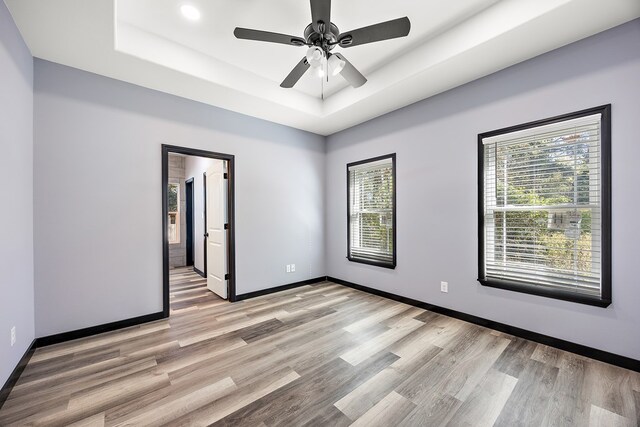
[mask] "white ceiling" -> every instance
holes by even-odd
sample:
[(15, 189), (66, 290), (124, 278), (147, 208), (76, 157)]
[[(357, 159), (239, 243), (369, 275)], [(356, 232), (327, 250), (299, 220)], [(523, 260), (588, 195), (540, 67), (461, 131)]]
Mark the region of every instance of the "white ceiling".
[[(353, 90), (340, 76), (331, 78), (329, 83), (307, 73), (293, 89), (282, 89), (278, 85), (305, 53), (305, 48), (235, 39), (233, 29), (237, 26), (302, 36), (303, 30), (311, 22), (309, 2), (299, 0), (5, 0), (33, 56), (316, 133), (328, 135), (564, 45), (636, 18), (640, 16), (640, 0), (404, 0), (382, 1), (362, 0), (332, 0), (332, 20), (342, 32), (407, 15), (413, 23), (409, 37), (339, 50), (370, 80), (363, 87)], [(178, 9), (185, 3), (197, 6), (203, 17), (199, 22), (186, 21)]]

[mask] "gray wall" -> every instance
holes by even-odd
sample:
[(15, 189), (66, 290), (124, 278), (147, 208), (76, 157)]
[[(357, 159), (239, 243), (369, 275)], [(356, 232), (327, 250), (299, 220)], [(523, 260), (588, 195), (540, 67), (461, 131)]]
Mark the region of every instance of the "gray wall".
[(186, 156), (185, 161), (185, 175), (186, 179), (194, 178), (194, 267), (203, 272), (205, 263), (204, 258), (204, 236), (205, 231), (204, 226), (204, 184), (203, 173), (215, 162), (222, 162), (219, 160), (194, 156)]
[[(38, 337), (160, 311), (162, 303), (161, 144), (167, 143), (236, 155), (236, 216), (237, 290), (240, 294), (324, 275), (324, 138), (319, 136), (40, 60), (35, 60), (34, 136), (36, 328)], [(296, 263), (297, 273), (285, 273), (285, 264)]]
[[(2, 205), (0, 213), (0, 388), (34, 339), (33, 222), (33, 60), (16, 27), (4, 3), (0, 0), (0, 181), (3, 190)], [(10, 346), (10, 329), (16, 327), (16, 345)]]
[[(33, 91), (32, 60), (5, 7), (0, 1), (0, 99), (1, 175), (11, 208), (0, 211), (5, 226), (0, 247), (0, 337), (0, 383), (5, 379), (34, 336), (33, 311), (33, 250), (35, 254), (36, 336), (43, 336), (159, 311), (161, 307), (161, 203), (160, 144), (167, 143), (237, 155), (237, 293), (244, 293), (327, 274), (369, 286), (639, 359), (640, 289), (634, 268), (638, 258), (640, 189), (634, 164), (640, 153), (634, 126), (640, 116), (640, 24), (638, 20), (327, 138), (326, 155), (322, 137), (43, 61), (35, 61), (35, 95)], [(606, 103), (613, 103), (613, 305), (604, 309), (481, 287), (477, 284), (476, 135), (485, 131)], [(347, 162), (390, 152), (398, 153), (398, 268), (393, 271), (346, 262), (346, 200), (345, 166)], [(19, 343), (10, 349), (7, 330), (16, 324)], [(450, 293), (439, 293), (440, 280), (450, 281)], [(297, 273), (285, 273), (285, 264), (296, 263)]]
[[(640, 19), (539, 57), (332, 136), (328, 138), (326, 185), (327, 190), (326, 247), (327, 273), (335, 277), (619, 354), (640, 360), (640, 281), (637, 269), (640, 256), (639, 243), (640, 181), (637, 164), (640, 157), (640, 144), (637, 127), (640, 116)], [(612, 103), (613, 235), (613, 304), (605, 309), (484, 287), (477, 283), (477, 133), (600, 105)], [(392, 152), (397, 152), (397, 269), (389, 270), (346, 261), (346, 163)], [(439, 292), (440, 281), (449, 281), (449, 294)]]

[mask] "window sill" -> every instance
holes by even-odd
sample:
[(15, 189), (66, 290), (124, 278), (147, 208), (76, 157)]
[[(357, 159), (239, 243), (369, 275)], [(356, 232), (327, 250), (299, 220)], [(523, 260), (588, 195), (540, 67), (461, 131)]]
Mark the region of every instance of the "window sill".
[(347, 256), (347, 259), (352, 262), (360, 263), (389, 269), (395, 269), (396, 265), (395, 262), (391, 263), (386, 263), (375, 261)]
[(611, 300), (598, 297), (545, 288), (538, 287), (534, 285), (523, 283), (493, 279), (477, 279), (484, 286), (507, 290), (566, 301), (594, 306), (605, 308), (611, 304)]

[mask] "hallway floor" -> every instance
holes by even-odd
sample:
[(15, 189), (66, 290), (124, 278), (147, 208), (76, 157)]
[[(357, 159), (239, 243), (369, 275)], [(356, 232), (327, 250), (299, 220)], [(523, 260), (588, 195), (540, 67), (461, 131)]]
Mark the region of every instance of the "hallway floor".
[(195, 272), (192, 267), (179, 267), (170, 270), (170, 300), (171, 314), (178, 313), (188, 310), (192, 310), (218, 303), (225, 301), (207, 289), (206, 283), (206, 279)]

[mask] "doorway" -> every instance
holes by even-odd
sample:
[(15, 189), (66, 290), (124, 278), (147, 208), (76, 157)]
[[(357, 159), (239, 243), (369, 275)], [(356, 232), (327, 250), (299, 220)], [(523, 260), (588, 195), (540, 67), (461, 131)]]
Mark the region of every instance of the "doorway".
[[(202, 158), (206, 160), (215, 159), (206, 170), (196, 175), (183, 178), (184, 192), (185, 264), (198, 273), (205, 276), (208, 289), (231, 302), (236, 301), (235, 264), (235, 194), (234, 175), (235, 167), (233, 155), (169, 145), (162, 145), (163, 265), (163, 313), (166, 318), (171, 313), (170, 290), (170, 261), (174, 259), (170, 254), (170, 244), (171, 216), (174, 212), (169, 212), (170, 157), (181, 156)], [(202, 194), (193, 178), (202, 179)], [(223, 200), (225, 203), (214, 203), (215, 200)], [(206, 199), (204, 205), (197, 201)], [(205, 221), (204, 230), (200, 226)], [(172, 242), (172, 252), (175, 246)]]

